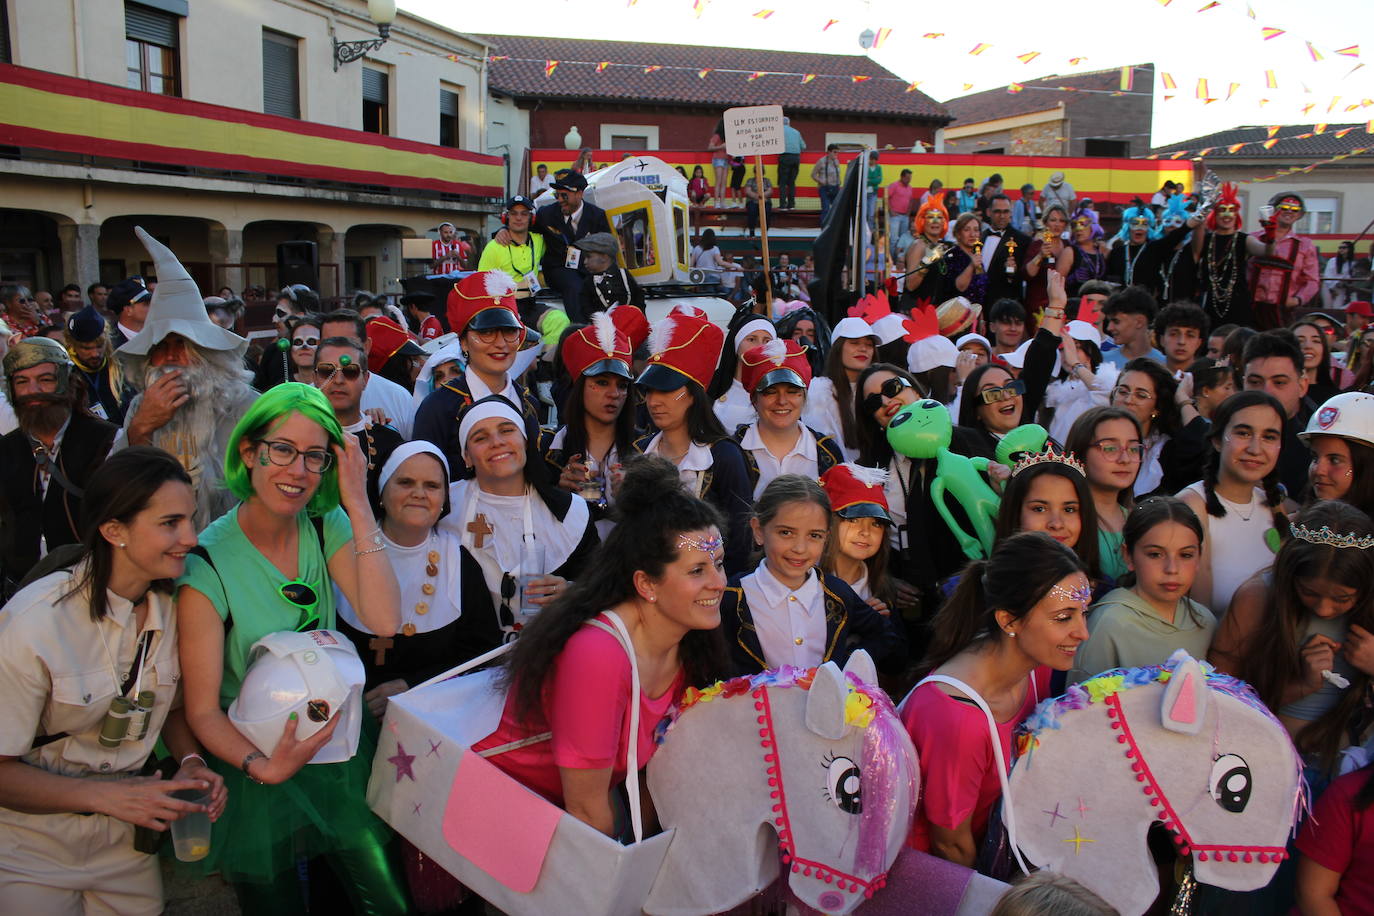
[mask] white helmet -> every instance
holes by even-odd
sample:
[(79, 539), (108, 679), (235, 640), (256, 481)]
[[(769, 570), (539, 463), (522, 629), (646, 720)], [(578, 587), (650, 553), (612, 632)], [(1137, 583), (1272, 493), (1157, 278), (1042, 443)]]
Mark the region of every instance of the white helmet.
[(239, 693), (227, 712), (234, 726), (268, 756), (276, 748), (291, 712), (298, 714), (297, 739), (302, 741), (320, 731), (337, 712), (344, 717), (330, 741), (316, 753), (310, 763), (338, 763), (350, 759), (357, 751), (361, 722), (361, 694), (365, 679), (365, 669), (351, 641), (341, 633), (332, 630), (284, 631), (271, 633), (254, 643), (249, 652), (249, 665)]
[(1313, 413), (1304, 431), (1298, 437), (1305, 442), (1312, 436), (1327, 435), (1342, 437), (1374, 447), (1374, 394), (1359, 392), (1346, 392), (1328, 399)]

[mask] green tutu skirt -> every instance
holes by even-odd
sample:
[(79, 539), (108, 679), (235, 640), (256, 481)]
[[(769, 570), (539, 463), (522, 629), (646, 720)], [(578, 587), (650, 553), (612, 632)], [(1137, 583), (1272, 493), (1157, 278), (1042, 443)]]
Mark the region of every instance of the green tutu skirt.
[(287, 782), (277, 785), (258, 785), (236, 767), (214, 758), (210, 766), (224, 778), (229, 797), (223, 815), (213, 824), (210, 854), (197, 864), (205, 873), (219, 872), (229, 882), (267, 883), (286, 872), (294, 870), (299, 861), (337, 852), (383, 846), (391, 840), (392, 830), (366, 806), (366, 791), (376, 747), (377, 723), (365, 715), (357, 752), (349, 761), (335, 764), (308, 764)]

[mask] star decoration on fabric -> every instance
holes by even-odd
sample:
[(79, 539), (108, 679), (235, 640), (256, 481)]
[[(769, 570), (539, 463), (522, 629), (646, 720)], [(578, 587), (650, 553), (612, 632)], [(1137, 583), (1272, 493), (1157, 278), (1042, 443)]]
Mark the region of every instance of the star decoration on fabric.
[(413, 806), (413, 811), (414, 815), (418, 816), (420, 814), (420, 810), (422, 806), (422, 803), (415, 803)]
[(1080, 855), (1082, 843), (1094, 843), (1096, 841), (1082, 836), (1079, 827), (1075, 825), (1074, 830), (1074, 836), (1063, 840), (1063, 842), (1075, 844), (1075, 856)]
[(402, 744), (398, 741), (397, 748), (397, 753), (386, 760), (396, 766), (396, 783), (400, 782), (403, 776), (407, 776), (414, 782), (413, 763), (415, 756), (407, 754)]
[(428, 739), (430, 746), (430, 748), (426, 756), (439, 756), (439, 748), (442, 744), (442, 740), (436, 743), (433, 739)]
[(1056, 802), (1055, 806), (1053, 810), (1046, 809), (1042, 809), (1042, 812), (1051, 816), (1051, 828), (1053, 828), (1058, 819), (1066, 819), (1066, 817), (1060, 813), (1060, 803)]
[(1079, 797), (1077, 809), (1081, 819), (1085, 819), (1086, 812), (1090, 809), (1085, 803), (1082, 797)]

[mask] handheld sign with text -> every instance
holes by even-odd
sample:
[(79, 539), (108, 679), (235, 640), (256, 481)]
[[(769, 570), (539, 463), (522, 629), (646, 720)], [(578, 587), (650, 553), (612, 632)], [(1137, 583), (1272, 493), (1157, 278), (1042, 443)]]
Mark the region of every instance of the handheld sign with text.
[(723, 114), (727, 154), (733, 156), (769, 155), (784, 153), (783, 110), (780, 105), (729, 108)]

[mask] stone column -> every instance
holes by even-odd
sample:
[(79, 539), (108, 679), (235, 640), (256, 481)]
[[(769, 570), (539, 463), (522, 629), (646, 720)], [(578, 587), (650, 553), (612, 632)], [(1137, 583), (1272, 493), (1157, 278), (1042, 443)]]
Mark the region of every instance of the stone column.
[(220, 286), (229, 286), (241, 297), (247, 282), (247, 273), (243, 265), (243, 231), (239, 229), (228, 229), (212, 225), (208, 231), (208, 243), (213, 275), (213, 288), (205, 291), (205, 296), (216, 295)]
[(319, 227), (317, 231), (317, 242), (320, 266), (320, 294), (322, 298), (343, 295), (345, 260), (345, 233), (335, 231), (328, 227)]
[(61, 246), (62, 268), (60, 275), (64, 282), (76, 282), (83, 290), (99, 280), (99, 247), (100, 225), (70, 223), (58, 225), (58, 233)]

